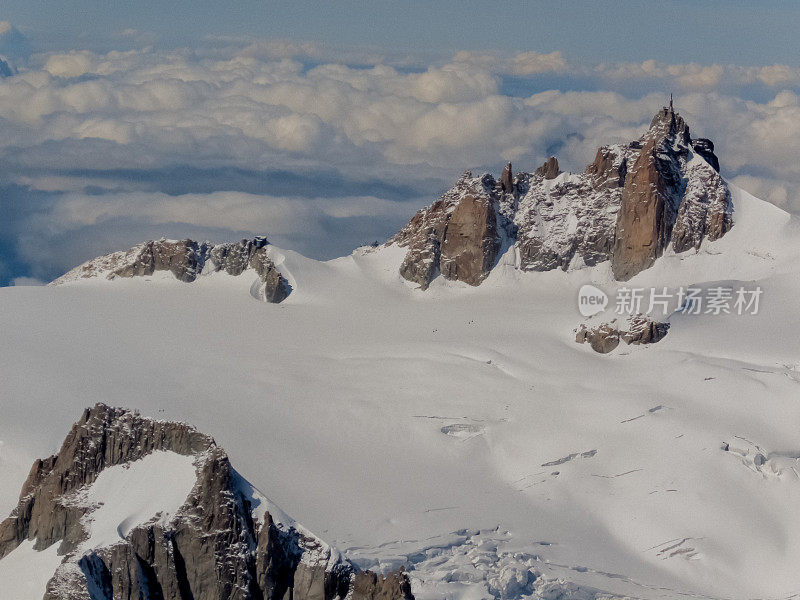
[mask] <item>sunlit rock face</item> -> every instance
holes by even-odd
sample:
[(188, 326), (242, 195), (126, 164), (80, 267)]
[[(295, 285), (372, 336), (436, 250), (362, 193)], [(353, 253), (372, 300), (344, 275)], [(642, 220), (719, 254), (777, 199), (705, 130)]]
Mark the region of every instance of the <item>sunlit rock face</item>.
[(600, 147), (593, 162), (580, 174), (562, 173), (554, 156), (533, 172), (513, 173), (512, 164), (507, 164), (498, 180), (487, 174), (476, 178), (468, 172), (436, 202), (420, 211), (389, 243), (409, 248), (399, 273), (425, 290), (437, 276), (478, 286), (492, 269), (505, 239), (516, 249), (516, 266), (522, 270), (544, 271), (558, 268), (566, 270), (611, 261), (613, 275), (619, 280), (626, 280), (652, 265), (670, 246), (676, 253), (699, 248), (703, 241), (721, 238), (732, 226), (731, 194), (719, 171), (719, 164), (711, 140), (691, 139), (688, 125), (670, 105), (657, 112), (647, 132), (637, 141)]
[(471, 285), (479, 285), (494, 265), (500, 245), (500, 234), (497, 224), (504, 218), (499, 213), (499, 202), (503, 193), (502, 184), (487, 174), (476, 178), (469, 172), (465, 172), (456, 184), (431, 206), (417, 213), (407, 225), (390, 241), (409, 249), (400, 269), (402, 276), (426, 289), (434, 278), (441, 273), (447, 279), (463, 281)]

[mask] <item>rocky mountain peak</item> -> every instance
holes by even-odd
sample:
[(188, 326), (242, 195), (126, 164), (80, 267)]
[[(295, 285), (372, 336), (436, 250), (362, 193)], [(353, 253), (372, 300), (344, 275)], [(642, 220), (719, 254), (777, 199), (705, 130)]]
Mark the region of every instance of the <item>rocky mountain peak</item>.
[(680, 115), (676, 112), (672, 106), (666, 106), (657, 112), (651, 121), (649, 130), (644, 137), (646, 139), (663, 138), (669, 138), (681, 143), (688, 145), (691, 139), (688, 126)]
[(615, 278), (625, 281), (651, 266), (669, 248), (676, 253), (699, 248), (704, 240), (714, 241), (726, 233), (733, 224), (730, 190), (719, 174), (719, 163), (709, 139), (691, 140), (689, 126), (671, 105), (656, 112), (647, 131), (638, 140), (599, 148), (594, 159), (581, 174), (561, 173), (556, 157), (551, 157), (532, 173), (520, 172), (514, 176), (510, 162), (503, 170), (498, 183), (490, 174), (475, 178), (469, 171), (436, 202), (418, 212), (407, 226), (387, 243), (409, 248), (399, 273), (426, 289), (437, 275), (478, 286), (496, 263), (503, 238), (515, 250), (517, 268), (524, 270), (571, 269), (610, 261)]
[(511, 162), (507, 163), (502, 172), (500, 181), (501, 183), (501, 189), (503, 193), (514, 193), (515, 188), (514, 184), (514, 180)]
[[(183, 423), (156, 421), (122, 409), (99, 404), (85, 412), (73, 426), (56, 455), (35, 462), (23, 487), (18, 506), (0, 525), (0, 559), (29, 539), (39, 551), (59, 542), (58, 553), (64, 558), (48, 583), (44, 600), (110, 600), (138, 598), (144, 600), (278, 600), (289, 596), (297, 600), (374, 600), (413, 600), (407, 576), (401, 570), (385, 576), (360, 571), (334, 549), (283, 514), (234, 470), (225, 452), (208, 436)], [(94, 544), (96, 523), (105, 501), (89, 501), (101, 478), (110, 472), (123, 480), (155, 456), (164, 454), (186, 456), (190, 461), (181, 461), (196, 480), (175, 514), (158, 513), (138, 524), (127, 518), (115, 526), (117, 540)], [(172, 472), (161, 477), (177, 477)], [(169, 480), (167, 488), (178, 484)]]
[[(677, 253), (693, 248), (698, 249), (704, 238), (716, 240), (730, 229), (732, 208), (729, 189), (718, 174), (718, 161), (711, 165), (701, 154), (695, 155), (688, 127), (680, 116), (669, 106), (656, 113), (649, 131), (641, 139), (642, 147), (623, 188), (612, 258), (612, 271), (618, 280), (627, 280), (652, 265), (666, 250), (671, 243)], [(700, 147), (707, 149), (709, 144), (701, 143)]]
[(559, 168), (558, 161), (556, 157), (551, 156), (543, 165), (536, 169), (535, 174), (549, 180), (551, 179), (555, 179), (561, 172)]

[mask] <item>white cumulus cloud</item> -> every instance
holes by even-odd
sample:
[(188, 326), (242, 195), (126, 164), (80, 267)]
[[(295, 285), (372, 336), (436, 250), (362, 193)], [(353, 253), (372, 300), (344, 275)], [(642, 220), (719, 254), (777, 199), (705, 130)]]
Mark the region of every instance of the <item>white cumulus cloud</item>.
[[(637, 138), (666, 99), (662, 86), (676, 86), (678, 107), (696, 135), (714, 139), (724, 174), (747, 189), (789, 209), (800, 211), (800, 113), (797, 70), (786, 66), (672, 65), (652, 61), (598, 66), (575, 65), (558, 52), (510, 54), (468, 51), (422, 65), (415, 59), (344, 50), (329, 52), (312, 43), (256, 40), (245, 43), (225, 42), (213, 47), (164, 51), (152, 47), (104, 53), (77, 50), (37, 56), (35, 64), (0, 81), (0, 158), (8, 188), (0, 197), (22, 209), (14, 225), (0, 224), (0, 235), (16, 247), (16, 261), (31, 265), (29, 274), (45, 279), (95, 253), (138, 241), (134, 236), (238, 236), (247, 232), (271, 234), (286, 245), (320, 257), (345, 252), (348, 246), (386, 236), (421, 205), (432, 200), (464, 169), (497, 168), (508, 160), (518, 169), (532, 169), (555, 153), (565, 169), (581, 169), (593, 159), (597, 146)], [(590, 79), (599, 91), (561, 91), (546, 84), (552, 76)], [(530, 82), (530, 92), (511, 94), (504, 91), (508, 77)], [(764, 85), (764, 99), (745, 98), (732, 87)], [(637, 93), (622, 91), (631, 81), (646, 91)], [(61, 249), (65, 260), (55, 268), (52, 257)]]

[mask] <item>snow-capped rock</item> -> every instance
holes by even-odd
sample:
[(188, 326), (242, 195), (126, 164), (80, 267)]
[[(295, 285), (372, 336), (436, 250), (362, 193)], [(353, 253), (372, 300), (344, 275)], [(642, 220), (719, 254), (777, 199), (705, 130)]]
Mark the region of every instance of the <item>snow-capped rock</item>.
[(56, 285), (83, 279), (100, 278), (111, 279), (150, 276), (159, 271), (170, 271), (179, 281), (192, 283), (202, 274), (221, 272), (237, 277), (251, 268), (258, 276), (261, 283), (252, 295), (268, 302), (279, 303), (289, 295), (291, 287), (269, 256), (267, 250), (268, 242), (265, 237), (256, 237), (251, 240), (244, 239), (239, 242), (216, 244), (205, 242), (199, 243), (191, 239), (147, 241), (126, 251), (116, 252), (93, 259), (73, 269), (52, 283)]
[(560, 173), (559, 165), (556, 157), (550, 157), (543, 165), (536, 169), (535, 174), (541, 176), (545, 179), (553, 179), (557, 177)]
[(576, 331), (576, 343), (589, 343), (594, 351), (605, 354), (613, 351), (622, 341), (629, 345), (634, 345), (656, 343), (666, 336), (670, 326), (669, 322), (660, 322), (642, 314), (629, 315), (621, 326), (616, 320), (591, 327), (584, 323), (580, 325)]
[(99, 404), (86, 410), (68, 434), (58, 454), (34, 463), (15, 510), (0, 526), (0, 560), (31, 540), (33, 551), (44, 551), (57, 544), (61, 562), (46, 584), (45, 600), (108, 600), (121, 598), (219, 600), (249, 600), (292, 597), (298, 600), (367, 599), (413, 599), (407, 576), (401, 571), (382, 576), (358, 570), (337, 551), (286, 516), (233, 469), (225, 452), (209, 437), (182, 423), (151, 420), (122, 409)]
[[(388, 243), (409, 248), (399, 273), (425, 289), (439, 273), (446, 279), (460, 280), (478, 286), (494, 265), (504, 236), (516, 247), (518, 269), (541, 271), (589, 266), (610, 260), (615, 278), (625, 281), (653, 264), (671, 244), (676, 253), (699, 248), (704, 239), (717, 240), (732, 227), (732, 207), (730, 191), (719, 173), (719, 163), (709, 139), (692, 140), (686, 123), (670, 106), (658, 111), (646, 133), (638, 140), (625, 144), (600, 147), (594, 161), (580, 174), (562, 173), (554, 156), (533, 172), (514, 175), (510, 163), (505, 167), (499, 181), (487, 174), (475, 178), (468, 172), (439, 200), (421, 211)], [(453, 260), (443, 243), (457, 239), (456, 263), (470, 267), (452, 269)]]

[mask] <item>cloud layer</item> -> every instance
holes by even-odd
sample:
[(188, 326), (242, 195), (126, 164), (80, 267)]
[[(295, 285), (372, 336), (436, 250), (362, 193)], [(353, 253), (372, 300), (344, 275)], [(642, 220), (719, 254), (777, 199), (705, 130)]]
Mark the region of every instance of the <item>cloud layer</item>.
[(420, 206), (431, 201), (465, 168), (498, 170), (505, 161), (530, 170), (555, 153), (566, 168), (582, 169), (599, 145), (638, 138), (670, 88), (695, 135), (713, 138), (726, 176), (752, 192), (790, 210), (800, 211), (800, 134), (799, 70), (780, 65), (753, 67), (656, 64), (573, 65), (560, 52), (515, 54), (461, 52), (446, 58), (394, 57), (280, 41), (216, 40), (194, 48), (163, 52), (151, 47), (103, 53), (78, 50), (34, 56), (14, 75), (0, 79), (0, 210), (5, 217), (0, 228), (0, 284), (17, 277), (52, 278), (85, 259), (151, 237), (187, 235), (219, 239), (266, 232), (274, 242), (322, 259), (344, 253), (354, 246), (390, 235)]

